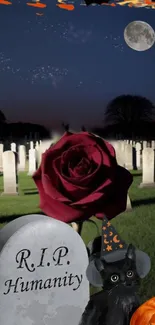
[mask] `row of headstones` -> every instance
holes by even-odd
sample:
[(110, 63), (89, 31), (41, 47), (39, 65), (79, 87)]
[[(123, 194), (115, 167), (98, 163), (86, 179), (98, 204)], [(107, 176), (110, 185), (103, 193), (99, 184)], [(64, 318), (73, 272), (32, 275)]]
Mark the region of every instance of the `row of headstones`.
[[(27, 159), (26, 150), (26, 146), (24, 145), (19, 145), (18, 150), (17, 151), (17, 147), (16, 143), (11, 143), (10, 146), (10, 150), (18, 154), (18, 159), (19, 163), (18, 166), (19, 171), (21, 171), (25, 170), (26, 166), (26, 157)], [(4, 144), (0, 144), (0, 170), (2, 170), (3, 164), (2, 153), (3, 155), (4, 149)], [(29, 144), (30, 148), (29, 149), (31, 150), (36, 149), (36, 151), (39, 147), (39, 142), (36, 142), (35, 147), (34, 144), (32, 141)]]
[(124, 167), (129, 170), (138, 169), (138, 170), (142, 169), (142, 182), (139, 187), (150, 187), (155, 186), (155, 151), (153, 147), (144, 147), (142, 150), (142, 144), (140, 143), (136, 143), (135, 146), (124, 142), (125, 141), (118, 141), (116, 142), (112, 142), (116, 152), (116, 156), (117, 158), (118, 164)]
[[(142, 173), (143, 177), (141, 186), (154, 186), (155, 182), (155, 163), (154, 150), (151, 148), (144, 148), (142, 151), (142, 168), (141, 165), (141, 144), (137, 143), (135, 148), (130, 144), (124, 143), (124, 141), (118, 141), (113, 143), (114, 148), (115, 146), (117, 160), (119, 164), (129, 170), (136, 169), (142, 169)], [(16, 153), (13, 151), (6, 151), (2, 152), (3, 170), (4, 194), (14, 195), (18, 195), (18, 176), (17, 178), (18, 171), (25, 171), (25, 162), (26, 164), (25, 150), (23, 150), (23, 145), (21, 150), (22, 154), (20, 154), (21, 159), (18, 165)], [(50, 139), (50, 143), (46, 141), (42, 147), (39, 145), (38, 150), (34, 149), (29, 149), (29, 167), (28, 174), (31, 175), (35, 172), (37, 167), (40, 163), (42, 153), (48, 148), (51, 143)]]
[(141, 144), (143, 149), (148, 147), (151, 148), (155, 149), (155, 140), (147, 141), (140, 141), (142, 142), (130, 140), (124, 140), (125, 143), (130, 144), (134, 146), (139, 142)]
[[(115, 149), (118, 163), (122, 166), (130, 170), (137, 169), (141, 169), (142, 167), (141, 152), (142, 154), (142, 144), (138, 142), (135, 146), (131, 144), (129, 144), (124, 141), (113, 141), (111, 142)], [(144, 147), (143, 151), (145, 149)]]
[[(35, 145), (34, 144), (31, 140), (30, 144), (30, 148), (28, 151), (29, 172), (29, 174), (32, 174), (36, 169), (37, 165), (39, 165), (41, 161), (42, 152), (43, 154), (47, 148), (48, 149), (52, 142), (52, 140), (47, 140), (49, 141), (40, 141), (40, 143), (37, 141)], [(17, 153), (18, 155), (18, 160), (17, 167), (18, 171), (25, 171), (26, 169), (26, 161), (27, 157), (26, 152), (26, 146), (24, 145), (20, 145), (17, 151), (16, 145), (15, 143), (11, 143), (10, 147), (11, 151)], [(2, 144), (0, 144), (0, 172), (2, 172), (4, 163), (3, 161), (4, 145)], [(9, 152), (10, 150), (6, 151)]]
[[(2, 151), (0, 154), (0, 171), (3, 172), (10, 166), (10, 161), (14, 161), (12, 160), (15, 159), (10, 157), (16, 157), (16, 166), (18, 171), (25, 171), (26, 169), (26, 157), (25, 146), (21, 145), (20, 147), (19, 145), (19, 149), (18, 153), (15, 151), (7, 150), (9, 151)], [(30, 173), (36, 170), (37, 153), (36, 149), (29, 149), (28, 157), (29, 167), (29, 171)]]
[[(12, 150), (2, 152), (3, 170), (2, 168), (3, 174), (3, 187), (4, 191), (3, 191), (2, 195), (18, 195), (18, 171), (25, 171), (25, 162), (26, 164), (25, 150), (22, 149), (22, 154), (24, 154), (19, 157), (22, 157), (18, 165), (18, 160), (17, 153), (14, 151), (10, 151)], [(38, 150), (34, 149), (29, 149), (29, 157), (28, 161), (29, 161), (28, 171), (28, 175), (32, 175), (36, 170), (36, 168), (40, 165), (41, 159), (41, 157), (44, 152), (49, 146), (51, 144), (51, 140), (43, 143), (43, 145), (38, 147)]]
[[(2, 195), (8, 195), (12, 196), (20, 194), (19, 193), (18, 183), (18, 179), (17, 164), (16, 153), (12, 151), (5, 151), (3, 154), (3, 161), (4, 165), (3, 170), (3, 187), (4, 191), (3, 191)], [(29, 152), (30, 153), (29, 158), (29, 171), (28, 175), (32, 175), (35, 171), (36, 165), (36, 159), (34, 155), (34, 153), (35, 149), (30, 149)], [(131, 202), (129, 197), (128, 195), (127, 202), (127, 211), (129, 211), (132, 209)]]
[[(136, 167), (137, 169), (141, 169), (141, 160), (140, 158), (141, 150), (146, 148), (150, 145), (147, 141), (143, 141), (142, 143), (129, 140), (124, 140), (126, 141), (115, 141), (117, 148), (118, 146), (118, 151), (120, 150), (125, 152), (125, 167), (129, 169), (133, 169)], [(31, 169), (31, 161), (34, 161), (33, 155), (37, 160), (40, 165), (41, 156), (43, 152), (47, 149), (52, 142), (52, 140), (47, 140), (49, 141), (42, 141), (34, 143), (33, 141), (30, 141), (29, 146), (28, 157), (30, 157), (30, 169)], [(16, 143), (11, 143), (10, 147), (11, 151), (19, 153), (18, 154), (18, 170), (21, 171), (25, 171), (26, 167), (26, 146), (22, 145), (19, 146), (17, 151), (17, 148)], [(4, 170), (3, 169), (3, 161), (2, 154), (4, 149), (4, 145), (0, 143), (0, 171)], [(151, 142), (151, 148), (155, 149), (155, 140), (151, 141)], [(134, 151), (135, 150), (137, 154), (137, 155), (136, 159), (133, 159)], [(133, 160), (137, 161), (137, 166), (133, 166)], [(31, 173), (31, 170), (28, 171)], [(120, 149), (119, 147), (120, 144)]]

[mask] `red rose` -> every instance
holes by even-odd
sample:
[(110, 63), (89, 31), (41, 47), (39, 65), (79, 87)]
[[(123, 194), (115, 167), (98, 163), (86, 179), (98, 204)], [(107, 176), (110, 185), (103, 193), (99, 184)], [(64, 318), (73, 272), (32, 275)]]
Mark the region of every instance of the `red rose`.
[(83, 132), (75, 134), (69, 132), (64, 134), (62, 138), (42, 155), (42, 161), (40, 166), (33, 176), (33, 178), (38, 189), (40, 197), (40, 207), (45, 214), (59, 220), (66, 222), (70, 222), (87, 219), (93, 215), (101, 219), (105, 215), (110, 219), (122, 212), (126, 209), (127, 193), (128, 189), (132, 182), (132, 175), (124, 168), (119, 166), (116, 160), (115, 151), (111, 144), (99, 137), (87, 132)]

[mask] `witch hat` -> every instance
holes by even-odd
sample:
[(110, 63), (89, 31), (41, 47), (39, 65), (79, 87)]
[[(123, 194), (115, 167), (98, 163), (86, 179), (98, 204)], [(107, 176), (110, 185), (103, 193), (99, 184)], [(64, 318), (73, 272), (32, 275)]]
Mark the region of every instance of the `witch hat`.
[[(121, 238), (114, 227), (111, 224), (105, 216), (102, 224), (102, 235), (98, 237), (93, 241), (88, 244), (89, 258), (89, 264), (87, 268), (86, 273), (88, 280), (93, 286), (98, 287), (103, 287), (103, 281), (99, 271), (96, 266), (99, 260), (103, 260), (108, 263), (115, 262), (124, 259), (126, 255), (129, 246)], [(136, 264), (137, 272), (140, 278), (144, 278), (149, 272), (151, 267), (150, 257), (144, 252), (135, 248)]]

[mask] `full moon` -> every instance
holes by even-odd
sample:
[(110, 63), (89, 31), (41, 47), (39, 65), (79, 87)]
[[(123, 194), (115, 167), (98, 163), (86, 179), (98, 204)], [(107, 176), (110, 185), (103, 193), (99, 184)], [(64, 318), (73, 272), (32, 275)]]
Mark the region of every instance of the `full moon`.
[(155, 33), (153, 29), (148, 23), (141, 21), (133, 21), (127, 25), (124, 31), (124, 37), (125, 41), (129, 47), (137, 51), (145, 51), (151, 48), (153, 45), (155, 41)]

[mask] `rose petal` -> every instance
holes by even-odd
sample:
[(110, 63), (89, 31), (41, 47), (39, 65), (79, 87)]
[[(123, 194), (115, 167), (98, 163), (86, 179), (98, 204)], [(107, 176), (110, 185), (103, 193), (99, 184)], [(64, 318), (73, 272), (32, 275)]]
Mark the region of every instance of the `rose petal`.
[(83, 158), (82, 158), (80, 162), (73, 168), (75, 169), (69, 168), (68, 167), (69, 175), (72, 178), (80, 178), (85, 176), (86, 175), (90, 174), (92, 170), (92, 166), (88, 160), (89, 159)]
[[(67, 176), (68, 177), (72, 176), (69, 173), (69, 166), (71, 167), (70, 170), (72, 169), (73, 170), (81, 163), (81, 159), (87, 159), (87, 157), (84, 151), (83, 152), (83, 147), (79, 146), (73, 146), (70, 150), (70, 148), (63, 153), (62, 152), (61, 158), (60, 169), (62, 174)], [(90, 164), (89, 161), (88, 164)]]
[(61, 150), (62, 153), (67, 148), (73, 147), (75, 145), (79, 145), (80, 143), (84, 145), (86, 148), (88, 145), (92, 145), (96, 144), (97, 141), (98, 143), (98, 137), (94, 136), (93, 134), (88, 132), (84, 132), (76, 133), (66, 132), (60, 139), (60, 140), (56, 143), (51, 147), (55, 150)]
[[(83, 182), (81, 181), (80, 183), (81, 185), (76, 184), (76, 179), (72, 179), (63, 175), (59, 173), (60, 168), (61, 164), (60, 158), (59, 158), (53, 161), (53, 168), (55, 171), (55, 175), (58, 176), (61, 181), (62, 186), (65, 192), (66, 192), (67, 198), (70, 198), (70, 200), (73, 200), (73, 205), (80, 204), (80, 200), (84, 198), (84, 201), (93, 189), (89, 186), (82, 186)], [(101, 174), (99, 174), (100, 178), (99, 176), (98, 180), (96, 175), (95, 182), (93, 185), (94, 189), (95, 189), (97, 188), (97, 192), (96, 190), (93, 193), (98, 192), (105, 187), (110, 184), (111, 180), (108, 179), (107, 182), (105, 181), (100, 185), (99, 185), (101, 181)], [(106, 172), (106, 177), (110, 176), (109, 175), (109, 172)], [(93, 172), (93, 174), (91, 176), (95, 174)], [(58, 200), (60, 199), (58, 198), (57, 198)], [(112, 170), (111, 173), (112, 175)], [(76, 199), (76, 203), (75, 201)], [(77, 202), (78, 200), (78, 204)]]
[(127, 192), (125, 195), (121, 195), (121, 197), (117, 196), (114, 200), (114, 197), (108, 205), (104, 202), (102, 202), (102, 210), (105, 212), (100, 212), (95, 214), (95, 215), (98, 219), (102, 219), (106, 215), (109, 220), (112, 219), (118, 215), (126, 210), (127, 198)]
[[(46, 194), (55, 199), (57, 198), (59, 200), (63, 202), (71, 202), (69, 198), (61, 183), (59, 177), (60, 172), (56, 172), (55, 168), (54, 167), (54, 152), (48, 149), (48, 154), (46, 151), (42, 157), (42, 161), (41, 166), (42, 168), (41, 173), (42, 177), (42, 181), (44, 188)], [(65, 195), (62, 194), (65, 193)]]
[[(42, 208), (43, 212), (50, 216), (65, 222), (70, 222), (88, 218), (95, 213), (97, 217), (105, 215), (109, 218), (112, 218), (126, 209), (127, 191), (132, 182), (132, 176), (127, 170), (117, 165), (115, 151), (111, 144), (110, 144), (104, 140), (86, 132), (78, 134), (67, 133), (51, 148), (47, 150), (43, 156), (41, 166), (33, 176), (40, 195), (40, 207)], [(61, 160), (62, 152), (70, 150), (71, 147), (75, 146), (79, 146), (79, 142), (85, 146), (82, 156), (86, 156), (90, 162), (90, 170), (91, 174), (81, 178), (75, 168), (82, 168), (80, 164), (83, 162), (80, 159), (71, 170), (75, 172), (75, 176), (70, 177), (65, 175), (69, 170), (69, 161), (64, 160), (63, 168), (64, 176), (61, 172), (62, 162)], [(96, 169), (91, 172), (91, 170), (93, 163), (97, 165)], [(93, 146), (93, 150), (87, 148)], [(96, 154), (94, 149), (94, 148), (96, 148)], [(62, 210), (62, 216), (60, 215)]]
[(96, 137), (96, 141), (97, 143), (103, 151), (104, 152), (109, 156), (109, 155), (114, 158), (116, 157), (115, 150), (113, 146), (108, 142), (102, 138), (98, 137)]
[[(56, 150), (58, 149), (58, 145), (54, 145), (54, 146), (47, 150), (43, 155), (42, 159), (42, 164), (44, 169), (43, 173), (46, 173), (46, 169), (48, 174), (50, 173), (50, 176), (53, 180), (52, 182), (54, 182), (54, 177), (55, 179), (52, 168), (49, 168), (49, 164), (57, 157), (59, 157), (60, 154), (61, 156), (61, 150)], [(93, 135), (86, 132), (84, 137), (82, 135), (82, 138), (86, 137), (86, 141), (88, 141), (88, 140), (94, 144), (95, 142), (96, 141), (100, 143), (104, 148), (105, 154), (104, 161), (105, 159), (105, 164), (110, 165), (110, 162), (108, 158), (106, 158), (106, 154), (110, 155), (110, 154), (114, 155), (115, 153), (114, 149), (110, 144), (98, 137), (93, 136)], [(76, 183), (76, 185), (80, 184), (80, 185), (85, 184), (86, 186), (93, 182), (93, 176), (95, 179), (95, 175), (99, 168), (99, 166), (96, 171), (95, 170), (92, 176), (88, 175), (87, 176), (82, 178), (82, 184), (81, 183), (81, 178), (80, 180), (76, 179), (77, 180), (71, 178), (64, 175), (63, 175), (66, 180), (72, 183)], [(62, 141), (62, 144), (65, 144), (65, 147), (67, 147), (66, 142), (68, 139), (72, 137), (72, 140), (76, 135), (76, 140), (78, 139), (79, 141), (79, 137), (84, 133), (79, 133), (77, 138), (77, 134), (65, 133), (64, 135), (58, 142)], [(97, 152), (100, 152), (101, 155), (100, 160), (102, 156), (102, 150), (98, 147), (97, 146), (96, 154), (93, 155), (97, 157)], [(60, 169), (57, 173), (57, 177), (59, 173), (60, 175)], [(43, 162), (44, 158), (46, 162), (46, 163)], [(55, 187), (56, 185), (56, 178), (55, 180)], [(100, 162), (98, 161), (98, 163), (102, 163)], [(96, 159), (99, 159), (99, 155), (98, 158)], [(71, 142), (70, 145), (71, 147)]]
[(62, 136), (57, 142), (53, 144), (52, 148), (55, 150), (59, 150), (64, 146), (66, 146), (66, 142), (67, 138), (68, 138), (72, 135), (74, 134), (71, 132), (65, 132)]
[[(89, 195), (86, 197), (85, 197), (79, 201), (75, 201), (77, 202), (71, 204), (71, 206), (77, 206), (81, 205), (92, 204), (92, 201), (95, 205), (95, 201), (99, 200), (100, 198), (104, 198), (103, 197), (105, 194), (106, 193), (98, 192), (98, 190), (97, 188), (97, 192), (94, 192)], [(107, 179), (104, 184), (103, 184), (99, 187), (102, 189), (110, 185), (113, 182), (109, 179)]]
[(102, 155), (101, 152), (100, 147), (95, 144), (85, 146), (81, 144), (80, 146), (79, 144), (73, 146), (64, 152), (61, 157), (62, 161), (62, 165), (65, 165), (66, 163), (66, 162), (75, 161), (75, 167), (76, 165), (76, 159), (78, 163), (78, 159), (81, 160), (81, 158), (85, 158), (89, 161), (91, 162), (92, 161), (97, 165), (101, 163), (101, 159)]
[(48, 216), (67, 223), (76, 220), (83, 218), (83, 216), (84, 212), (70, 207), (66, 205), (59, 201), (55, 200), (47, 195), (46, 194), (44, 191), (41, 180), (38, 180), (37, 182), (37, 186), (39, 191), (40, 199), (40, 207), (43, 212)]
[(57, 197), (60, 201), (65, 202), (71, 202), (67, 197), (62, 195), (55, 187), (51, 181), (51, 180), (48, 175), (43, 175), (42, 164), (38, 169), (33, 175), (32, 177), (39, 191), (39, 188), (41, 182), (44, 189), (44, 192), (51, 198), (56, 199)]
[(114, 218), (117, 215), (125, 211), (126, 209), (127, 200), (127, 196), (128, 190), (131, 184), (132, 184), (133, 178), (129, 171), (122, 167), (118, 165), (117, 169), (116, 180), (115, 178), (115, 183), (113, 183), (113, 195), (109, 196), (109, 198), (107, 201), (101, 200), (98, 204), (98, 212), (97, 210), (95, 214), (97, 218), (101, 218), (105, 215), (110, 219)]
[[(56, 199), (54, 200), (58, 200), (65, 203), (69, 203), (73, 202), (68, 198), (66, 191), (62, 188), (58, 189), (60, 190), (58, 192), (57, 190), (53, 185), (51, 179), (47, 176), (49, 175), (42, 175), (42, 182), (45, 193), (51, 198)], [(59, 184), (59, 187), (61, 187), (61, 184)], [(63, 194), (64, 191), (64, 196)]]
[[(66, 139), (66, 138), (71, 137), (69, 136), (73, 134), (72, 133), (66, 132), (60, 139), (57, 143), (54, 144), (42, 154), (42, 163), (44, 167), (44, 162), (45, 158), (49, 163), (49, 159), (52, 163), (52, 160), (58, 157), (62, 154), (62, 147), (64, 147), (63, 151), (71, 147), (69, 146), (67, 146)], [(45, 167), (46, 169), (46, 166)]]
[[(71, 201), (79, 200), (84, 197), (88, 195), (90, 193), (91, 189), (89, 187), (85, 186), (75, 185), (77, 184), (72, 183), (69, 181), (67, 181), (71, 179), (66, 180), (66, 179), (60, 172), (59, 176), (59, 178), (63, 187), (67, 193), (67, 194)], [(53, 162), (53, 167), (57, 176), (58, 172), (59, 174), (59, 170), (61, 162), (60, 159), (58, 159)]]
[[(64, 175), (63, 171), (63, 169), (61, 174), (63, 178), (64, 179), (68, 182), (74, 184), (78, 186), (85, 187), (93, 188), (93, 184), (94, 184), (94, 186), (97, 181), (97, 177), (100, 183), (101, 181), (102, 183), (102, 173), (100, 173), (100, 168), (102, 165), (103, 158), (102, 157), (102, 153), (100, 149), (100, 148), (95, 146), (94, 148), (93, 146), (94, 151), (95, 151), (98, 162), (98, 165), (96, 165), (96, 169), (93, 168), (92, 173), (89, 173), (87, 176), (79, 178), (70, 177), (66, 175)], [(97, 176), (99, 173), (99, 177)], [(61, 167), (61, 162), (60, 165)]]
[(34, 181), (38, 179), (41, 179), (41, 164), (37, 170), (36, 170), (32, 176), (32, 177)]

